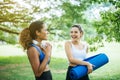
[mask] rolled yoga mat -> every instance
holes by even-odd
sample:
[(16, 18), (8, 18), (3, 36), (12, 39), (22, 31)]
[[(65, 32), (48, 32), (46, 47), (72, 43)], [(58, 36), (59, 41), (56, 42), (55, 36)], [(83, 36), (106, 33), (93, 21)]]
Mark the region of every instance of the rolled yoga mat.
[[(104, 53), (100, 53), (98, 54), (85, 59), (84, 61), (90, 62), (90, 63), (94, 65), (93, 70), (93, 71), (106, 64), (106, 62), (107, 64), (109, 60), (107, 56), (107, 55), (104, 54)], [(70, 76), (72, 80), (76, 80), (80, 78), (81, 77), (85, 76), (87, 74), (88, 70), (86, 66), (82, 65), (80, 65), (73, 67), (70, 71)]]

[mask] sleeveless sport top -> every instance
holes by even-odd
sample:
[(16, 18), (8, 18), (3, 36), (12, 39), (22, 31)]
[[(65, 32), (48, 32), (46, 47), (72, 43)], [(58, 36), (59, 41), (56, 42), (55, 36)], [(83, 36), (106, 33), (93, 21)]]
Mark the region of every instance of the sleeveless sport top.
[(81, 50), (77, 49), (74, 44), (71, 43), (71, 45), (72, 51), (71, 49), (73, 57), (76, 59), (80, 60), (84, 60), (86, 57), (87, 51), (86, 53), (87, 47), (87, 45), (83, 44), (84, 46), (85, 47)]
[[(40, 54), (39, 59), (41, 64), (44, 58), (45, 58), (45, 54), (44, 53), (37, 45), (33, 44), (31, 44), (31, 46), (35, 47), (39, 53)], [(48, 65), (50, 62), (50, 58), (48, 61)]]

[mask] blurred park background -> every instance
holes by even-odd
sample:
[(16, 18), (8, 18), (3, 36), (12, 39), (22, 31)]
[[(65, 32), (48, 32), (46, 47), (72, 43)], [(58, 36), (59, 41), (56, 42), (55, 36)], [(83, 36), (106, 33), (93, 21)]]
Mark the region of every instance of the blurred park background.
[(95, 71), (90, 74), (90, 79), (93, 80), (120, 80), (120, 63), (119, 65), (120, 57), (120, 5), (120, 1), (118, 0), (0, 0), (0, 80), (34, 80), (34, 76), (30, 65), (26, 55), (26, 51), (25, 53), (22, 48), (19, 44), (19, 34), (23, 28), (28, 27), (31, 22), (37, 20), (43, 20), (46, 24), (48, 28), (49, 34), (50, 32), (48, 41), (52, 44), (53, 48), (52, 53), (52, 57), (50, 65), (53, 77), (53, 80), (65, 80), (66, 72), (68, 64), (64, 49), (64, 43), (66, 40), (70, 40), (69, 32), (70, 28), (73, 24), (80, 24), (82, 27), (84, 31), (84, 35), (82, 39), (86, 41), (89, 45), (89, 52), (88, 56), (91, 56), (100, 53), (105, 53), (109, 58), (109, 63)]

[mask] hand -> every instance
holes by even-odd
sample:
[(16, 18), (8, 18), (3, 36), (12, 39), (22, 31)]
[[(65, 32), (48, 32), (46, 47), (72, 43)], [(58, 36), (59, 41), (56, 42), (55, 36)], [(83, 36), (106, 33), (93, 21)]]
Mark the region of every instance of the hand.
[(88, 74), (92, 72), (93, 70), (93, 65), (91, 63), (87, 62), (88, 63), (87, 66), (88, 70)]
[(44, 51), (45, 55), (50, 57), (51, 55), (52, 48), (51, 44), (47, 43), (43, 46), (45, 47), (42, 47), (43, 51)]

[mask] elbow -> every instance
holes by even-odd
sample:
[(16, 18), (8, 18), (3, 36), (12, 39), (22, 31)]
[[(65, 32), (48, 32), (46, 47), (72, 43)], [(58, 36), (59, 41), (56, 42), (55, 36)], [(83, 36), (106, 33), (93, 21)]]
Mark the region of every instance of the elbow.
[(72, 63), (73, 63), (73, 58), (69, 58), (69, 62)]

